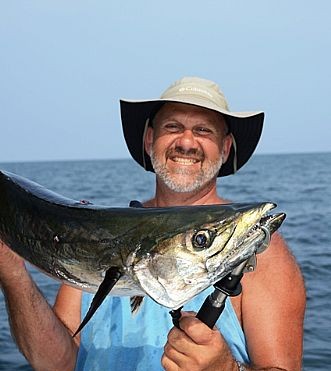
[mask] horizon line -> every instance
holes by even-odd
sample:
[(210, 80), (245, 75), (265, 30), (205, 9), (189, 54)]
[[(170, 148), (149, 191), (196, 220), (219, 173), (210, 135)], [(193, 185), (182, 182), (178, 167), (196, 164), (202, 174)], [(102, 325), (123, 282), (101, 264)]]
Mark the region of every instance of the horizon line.
[[(84, 158), (62, 159), (42, 159), (14, 160), (15, 161), (7, 160), (0, 160), (0, 164), (8, 164), (31, 163), (37, 163), (60, 162), (70, 162), (105, 161), (119, 161), (130, 160), (135, 161), (132, 157), (128, 156), (129, 157), (107, 158)], [(299, 155), (322, 154), (330, 154), (331, 151), (308, 151), (306, 152), (289, 152), (267, 153), (256, 153), (252, 155), (252, 157), (259, 156), (274, 156), (278, 155), (282, 156), (287, 155)]]

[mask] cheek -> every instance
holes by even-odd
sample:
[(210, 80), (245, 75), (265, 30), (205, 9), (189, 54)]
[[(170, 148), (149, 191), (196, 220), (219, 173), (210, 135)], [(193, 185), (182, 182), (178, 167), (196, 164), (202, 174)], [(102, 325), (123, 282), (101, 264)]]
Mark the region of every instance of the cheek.
[(164, 136), (156, 138), (155, 137), (152, 147), (154, 153), (160, 154), (164, 153), (174, 144), (174, 140), (171, 138)]
[(213, 160), (219, 159), (221, 157), (222, 153), (222, 149), (220, 145), (214, 141), (209, 140), (202, 143), (201, 142), (201, 147), (204, 153), (206, 158)]

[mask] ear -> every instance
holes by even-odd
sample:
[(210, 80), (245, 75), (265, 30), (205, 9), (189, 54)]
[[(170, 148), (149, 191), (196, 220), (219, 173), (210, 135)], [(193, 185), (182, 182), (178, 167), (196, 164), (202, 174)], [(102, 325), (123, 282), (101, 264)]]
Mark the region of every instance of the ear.
[(144, 147), (147, 154), (150, 155), (153, 142), (153, 137), (154, 135), (153, 128), (149, 126), (147, 128), (144, 140)]
[(233, 135), (229, 134), (223, 139), (222, 157), (222, 161), (224, 164), (227, 160), (230, 153), (231, 148), (232, 144), (232, 136)]

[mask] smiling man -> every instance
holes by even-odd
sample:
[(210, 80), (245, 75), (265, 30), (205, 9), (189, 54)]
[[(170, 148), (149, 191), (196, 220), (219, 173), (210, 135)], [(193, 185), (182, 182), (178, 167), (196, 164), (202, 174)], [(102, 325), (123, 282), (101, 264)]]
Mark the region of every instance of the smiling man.
[[(274, 233), (268, 250), (259, 255), (258, 266), (255, 272), (245, 275), (242, 280), (242, 293), (238, 296), (227, 300), (225, 308), (214, 329), (209, 328), (191, 313), (185, 312), (180, 320), (180, 329), (173, 327), (168, 311), (146, 297), (137, 315), (131, 316), (129, 298), (108, 296), (102, 305), (78, 338), (71, 338), (88, 309), (93, 296), (65, 285), (61, 286), (53, 310), (49, 307), (31, 279), (20, 259), (11, 252), (4, 244), (0, 244), (0, 281), (7, 300), (12, 329), (20, 349), (36, 370), (163, 370), (171, 371), (184, 370), (280, 370), (301, 371), (303, 327), (305, 304), (305, 293), (301, 272), (280, 234)], [(121, 101), (121, 111), (124, 136), (131, 155), (145, 170), (155, 172), (156, 186), (154, 197), (140, 205), (146, 207), (162, 207), (180, 205), (222, 204), (227, 202), (217, 192), (217, 178), (233, 174), (247, 162), (255, 150), (261, 134), (264, 116), (263, 112), (231, 112), (222, 93), (214, 82), (198, 78), (184, 78), (174, 83), (159, 99), (140, 101)], [(208, 293), (204, 292), (185, 305), (185, 310), (198, 310)], [(21, 285), (16, 284), (18, 278)]]

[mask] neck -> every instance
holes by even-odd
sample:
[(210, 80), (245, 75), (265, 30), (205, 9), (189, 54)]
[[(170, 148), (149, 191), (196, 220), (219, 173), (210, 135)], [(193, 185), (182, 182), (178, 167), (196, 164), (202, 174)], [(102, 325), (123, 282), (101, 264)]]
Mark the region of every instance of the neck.
[(165, 185), (157, 180), (156, 185), (156, 190), (154, 198), (144, 203), (144, 207), (161, 207), (180, 206), (197, 205), (220, 204), (228, 202), (217, 195), (217, 191), (216, 184), (216, 179), (195, 192), (175, 192), (171, 190)]

